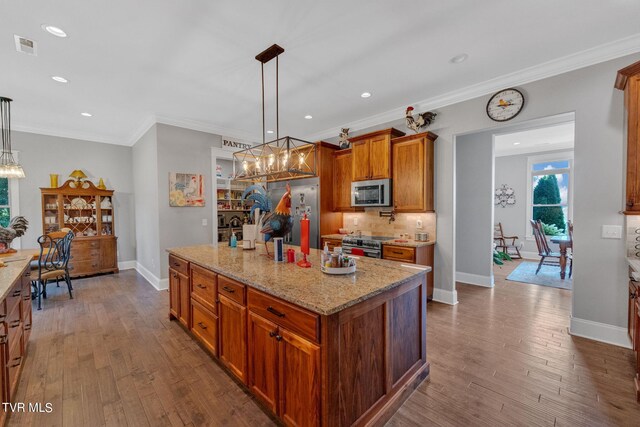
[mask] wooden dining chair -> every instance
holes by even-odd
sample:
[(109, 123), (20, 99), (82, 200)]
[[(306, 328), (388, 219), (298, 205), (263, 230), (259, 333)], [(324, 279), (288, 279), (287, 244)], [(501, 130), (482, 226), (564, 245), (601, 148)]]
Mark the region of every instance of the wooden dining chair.
[(513, 259), (522, 259), (520, 252), (520, 244), (517, 244), (518, 236), (505, 236), (503, 230), (501, 222), (494, 225), (494, 242), (496, 246), (496, 250), (501, 251), (509, 256)]
[[(560, 253), (551, 251), (546, 238), (541, 220), (533, 221), (535, 220), (530, 220), (534, 236), (538, 250), (538, 255), (541, 257), (535, 274), (537, 275), (543, 265), (555, 266), (560, 267)], [(571, 277), (572, 271), (572, 259), (570, 255), (566, 255), (570, 264), (569, 278)]]
[(57, 283), (61, 279), (65, 281), (67, 285), (70, 298), (73, 299), (71, 279), (69, 273), (68, 264), (71, 252), (71, 243), (75, 235), (70, 231), (59, 231), (39, 236), (38, 241), (40, 248), (40, 255), (38, 259), (38, 270), (36, 282), (37, 288), (38, 310), (42, 310), (42, 297), (47, 298), (46, 286), (49, 281), (55, 279)]

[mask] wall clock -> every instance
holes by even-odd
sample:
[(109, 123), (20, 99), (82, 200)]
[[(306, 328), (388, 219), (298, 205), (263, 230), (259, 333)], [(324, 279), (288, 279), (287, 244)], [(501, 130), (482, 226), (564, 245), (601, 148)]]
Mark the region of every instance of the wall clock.
[(518, 89), (510, 88), (498, 92), (491, 97), (487, 104), (486, 109), (487, 114), (492, 120), (500, 122), (507, 121), (517, 116), (524, 106), (524, 96)]

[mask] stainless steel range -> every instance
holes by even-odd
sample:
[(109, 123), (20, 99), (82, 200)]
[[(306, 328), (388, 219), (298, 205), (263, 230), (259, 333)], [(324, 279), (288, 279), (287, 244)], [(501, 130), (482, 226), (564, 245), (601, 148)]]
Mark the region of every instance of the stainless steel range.
[(375, 258), (382, 258), (382, 242), (393, 239), (392, 237), (370, 236), (355, 237), (349, 236), (344, 236), (342, 242), (343, 253), (357, 255)]

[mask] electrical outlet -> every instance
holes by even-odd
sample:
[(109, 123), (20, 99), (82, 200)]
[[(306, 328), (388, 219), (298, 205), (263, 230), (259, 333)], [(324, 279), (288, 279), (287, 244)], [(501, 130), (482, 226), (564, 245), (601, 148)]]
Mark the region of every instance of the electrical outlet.
[(353, 220), (353, 224), (354, 226), (358, 226), (359, 221), (358, 218), (359, 217), (354, 217)]
[(418, 229), (422, 229), (423, 227), (423, 223), (421, 219), (417, 219), (416, 224), (416, 228)]
[(206, 218), (204, 219), (202, 219), (202, 226), (207, 226), (208, 224), (208, 222)]
[(621, 239), (622, 237), (622, 226), (614, 225), (603, 225), (602, 228), (602, 238), (611, 239)]

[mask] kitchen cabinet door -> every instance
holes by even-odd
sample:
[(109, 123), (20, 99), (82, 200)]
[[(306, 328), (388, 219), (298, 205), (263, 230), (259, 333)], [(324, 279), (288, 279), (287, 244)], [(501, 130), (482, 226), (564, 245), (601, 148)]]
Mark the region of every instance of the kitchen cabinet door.
[(632, 346), (633, 350), (637, 351), (638, 347), (638, 343), (636, 339), (636, 326), (637, 328), (636, 320), (638, 315), (636, 302), (640, 300), (638, 293), (637, 281), (629, 280), (629, 293), (628, 316), (628, 333), (630, 338), (632, 342)]
[(355, 142), (352, 145), (352, 181), (365, 181), (370, 179), (370, 147), (369, 140), (365, 140), (361, 141)]
[(369, 179), (386, 179), (391, 177), (390, 170), (391, 166), (390, 162), (391, 158), (390, 147), (390, 139), (388, 135), (382, 135), (380, 136), (374, 137), (369, 140), (369, 160), (370, 164)]
[(100, 248), (100, 269), (103, 270), (113, 269), (117, 269), (117, 241), (115, 237), (101, 239)]
[(178, 319), (185, 327), (190, 328), (190, 294), (189, 277), (184, 275), (180, 273), (176, 273), (178, 278), (179, 300), (179, 305), (180, 309), (178, 315)]
[(279, 331), (281, 337), (279, 344), (279, 415), (287, 425), (302, 426), (315, 426), (320, 424), (320, 347), (281, 327)]
[(403, 137), (392, 140), (393, 176), (393, 196), (395, 211), (400, 212), (425, 212), (434, 210), (434, 177), (433, 142), (437, 137), (429, 132), (420, 134)]
[(260, 399), (272, 412), (277, 413), (278, 391), (278, 377), (277, 373), (278, 361), (278, 326), (273, 323), (254, 313), (249, 310), (248, 322), (248, 385), (252, 393)]
[(169, 273), (169, 284), (170, 308), (169, 315), (170, 319), (178, 319), (180, 315), (180, 287), (178, 273), (170, 268)]
[(353, 174), (352, 169), (352, 150), (343, 150), (335, 153), (333, 159), (334, 164), (333, 187), (333, 207), (334, 211), (354, 210), (351, 206), (351, 186)]
[(219, 332), (220, 340), (219, 349), (220, 361), (235, 375), (246, 385), (246, 360), (247, 356), (246, 345), (247, 323), (246, 308), (223, 295), (219, 294)]

